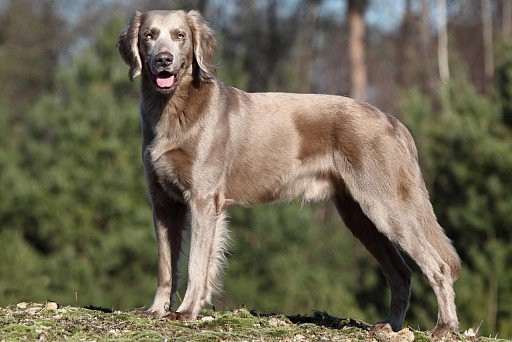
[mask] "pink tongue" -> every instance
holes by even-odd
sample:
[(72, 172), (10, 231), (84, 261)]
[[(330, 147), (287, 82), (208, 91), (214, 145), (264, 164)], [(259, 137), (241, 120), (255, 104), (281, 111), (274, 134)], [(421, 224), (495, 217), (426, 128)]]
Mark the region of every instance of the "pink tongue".
[(159, 87), (164, 88), (168, 88), (172, 86), (174, 82), (174, 76), (163, 78), (157, 76), (156, 78), (156, 82)]

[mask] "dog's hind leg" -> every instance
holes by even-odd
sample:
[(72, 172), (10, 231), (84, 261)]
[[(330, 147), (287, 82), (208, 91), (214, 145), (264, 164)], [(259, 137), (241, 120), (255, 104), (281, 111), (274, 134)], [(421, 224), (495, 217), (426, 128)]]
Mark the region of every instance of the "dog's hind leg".
[(177, 318), (181, 320), (192, 320), (196, 318), (204, 304), (210, 302), (214, 292), (220, 290), (219, 274), (225, 263), (225, 251), (227, 246), (228, 234), (223, 206), (223, 200), (219, 204), (219, 196), (213, 194), (200, 197), (191, 198), (190, 203), (191, 203), (192, 225), (191, 230), (191, 244), (189, 264), (189, 276), (187, 290), (183, 301), (177, 311)]
[(178, 288), (178, 262), (181, 250), (182, 240), (182, 232), (185, 228), (187, 223), (187, 208), (185, 204), (177, 202), (168, 197), (157, 184), (154, 187), (150, 187), (150, 192), (153, 210), (153, 218), (157, 241), (158, 251), (158, 283), (156, 293), (152, 305), (146, 312), (152, 314), (162, 317), (170, 312), (173, 297)]
[(378, 262), (391, 289), (391, 301), (389, 311), (385, 320), (376, 324), (376, 327), (388, 323), (395, 332), (401, 329), (409, 306), (410, 294), (410, 285), (411, 271), (396, 248), (387, 237), (378, 231), (373, 223), (363, 212), (360, 206), (350, 195), (345, 192), (341, 192), (335, 195), (334, 201), (342, 219), (353, 234), (366, 248)]
[(367, 179), (366, 182), (354, 181), (348, 176), (345, 180), (350, 193), (359, 204), (363, 212), (374, 224), (376, 229), (406, 252), (418, 265), (428, 280), (436, 296), (438, 307), (438, 320), (434, 334), (440, 335), (458, 330), (458, 322), (454, 297), (453, 282), (457, 277), (460, 267), (460, 261), (455, 250), (437, 222), (420, 175), (415, 181), (410, 180), (407, 198), (402, 198), (388, 188), (390, 184), (382, 183), (382, 177), (375, 175), (371, 180)]

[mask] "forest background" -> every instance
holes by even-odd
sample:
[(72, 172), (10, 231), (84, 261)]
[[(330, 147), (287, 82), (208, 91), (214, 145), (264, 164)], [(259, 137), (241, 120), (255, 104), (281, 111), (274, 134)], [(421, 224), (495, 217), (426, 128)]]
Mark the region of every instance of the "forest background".
[[(260, 0), (130, 1), (2, 0), (0, 10), (0, 306), (23, 301), (54, 300), (64, 305), (91, 305), (120, 309), (150, 305), (156, 284), (156, 246), (141, 164), (137, 81), (133, 85), (114, 45), (119, 33), (135, 9), (199, 9), (218, 33), (218, 77), (224, 82), (248, 91), (286, 91), (345, 95), (366, 101), (403, 120), (416, 139), (425, 180), (438, 218), (461, 255), (464, 267), (455, 287), (461, 328), (480, 327), (481, 334), (512, 338), (512, 0)], [(215, 309), (244, 306), (262, 312), (305, 313), (320, 309), (336, 316), (360, 318), (372, 322), (385, 317), (390, 296), (384, 277), (370, 255), (346, 229), (330, 203), (303, 206), (296, 202), (249, 209), (230, 209), (232, 244), (222, 295), (215, 298)], [(436, 319), (436, 302), (427, 282), (415, 266), (411, 307), (405, 323), (413, 327), (432, 328)]]

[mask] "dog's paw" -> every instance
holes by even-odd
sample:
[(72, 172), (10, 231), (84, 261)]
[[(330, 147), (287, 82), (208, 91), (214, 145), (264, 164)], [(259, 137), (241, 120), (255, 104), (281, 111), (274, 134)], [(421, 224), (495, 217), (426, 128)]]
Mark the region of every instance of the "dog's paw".
[(157, 308), (152, 306), (152, 307), (149, 308), (145, 310), (143, 310), (143, 313), (149, 316), (159, 318), (165, 317), (170, 311), (165, 308)]
[(144, 311), (145, 314), (149, 316), (161, 318), (166, 316), (171, 310), (170, 306), (170, 302), (166, 301), (167, 302), (161, 301), (155, 301), (148, 309)]
[(384, 331), (389, 331), (389, 332), (393, 331), (392, 327), (391, 326), (388, 322), (382, 321), (384, 322), (378, 322), (372, 325), (370, 329), (370, 333), (375, 333), (375, 332), (383, 330)]
[(148, 310), (150, 309), (142, 311), (144, 314), (150, 317), (156, 318), (160, 318), (164, 317), (166, 313), (163, 313), (158, 311)]
[(174, 312), (170, 311), (172, 312), (167, 312), (163, 317), (167, 319), (173, 320), (186, 321), (191, 321), (195, 320), (195, 316), (194, 318), (191, 314), (184, 312)]
[(431, 334), (434, 341), (450, 341), (454, 336), (457, 330), (457, 325), (443, 324), (438, 324), (432, 332)]
[(161, 317), (170, 320), (178, 320), (178, 313), (173, 311), (168, 311)]

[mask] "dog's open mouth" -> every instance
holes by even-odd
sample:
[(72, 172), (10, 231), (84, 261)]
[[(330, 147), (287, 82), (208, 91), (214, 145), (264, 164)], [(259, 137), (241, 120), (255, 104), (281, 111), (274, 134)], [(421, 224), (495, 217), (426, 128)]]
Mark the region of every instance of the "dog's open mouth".
[(176, 82), (177, 78), (177, 74), (174, 74), (170, 72), (164, 71), (162, 71), (155, 75), (155, 82), (159, 88), (166, 89), (170, 89)]

